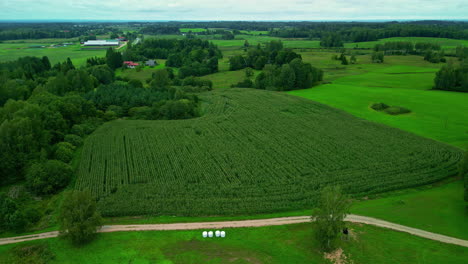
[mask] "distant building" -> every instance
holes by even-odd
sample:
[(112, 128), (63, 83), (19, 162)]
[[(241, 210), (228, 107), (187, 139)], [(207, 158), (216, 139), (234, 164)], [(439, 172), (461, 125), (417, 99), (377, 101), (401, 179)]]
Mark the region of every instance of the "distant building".
[(119, 46), (120, 43), (119, 40), (89, 40), (85, 42), (84, 41), (84, 46)]
[(132, 69), (136, 67), (137, 66), (139, 66), (139, 63), (136, 63), (132, 61), (125, 61), (123, 62), (127, 67), (128, 68), (132, 68)]
[(148, 66), (153, 67), (151, 66), (156, 66), (157, 64), (155, 60), (149, 60), (147, 61), (146, 61), (145, 65)]

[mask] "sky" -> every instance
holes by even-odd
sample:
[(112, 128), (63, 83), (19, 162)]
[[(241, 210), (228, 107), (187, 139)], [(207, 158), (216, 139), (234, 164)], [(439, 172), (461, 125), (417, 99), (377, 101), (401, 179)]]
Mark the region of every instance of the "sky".
[(468, 0), (0, 0), (0, 20), (137, 20), (259, 20), (355, 20), (405, 20), (438, 19), (451, 20), (468, 19)]

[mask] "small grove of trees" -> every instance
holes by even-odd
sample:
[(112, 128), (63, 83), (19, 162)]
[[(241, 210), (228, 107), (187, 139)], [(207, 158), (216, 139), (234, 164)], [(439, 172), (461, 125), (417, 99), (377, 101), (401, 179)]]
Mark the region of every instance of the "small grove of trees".
[(323, 47), (343, 47), (343, 43), (339, 34), (335, 33), (331, 33), (324, 35), (321, 39), (320, 46)]
[(445, 55), (443, 51), (437, 52), (435, 52), (431, 50), (427, 50), (424, 56), (424, 60), (428, 61), (432, 63), (446, 62), (446, 60), (444, 56)]
[(468, 92), (468, 63), (465, 61), (458, 66), (451, 64), (446, 65), (441, 68), (436, 74), (434, 81), (435, 85), (434, 84), (434, 89), (443, 90), (464, 92)]
[(118, 51), (114, 51), (114, 49), (113, 48), (109, 48), (106, 53), (106, 63), (110, 68), (114, 70), (123, 66), (123, 61), (122, 54)]
[(377, 63), (383, 63), (384, 61), (384, 53), (382, 52), (373, 52), (371, 56), (372, 62)]
[[(26, 178), (28, 187), (36, 194), (41, 195), (53, 194), (64, 187), (68, 184), (72, 176), (73, 171), (71, 166), (66, 163), (62, 161), (56, 160), (48, 160), (35, 163), (28, 168), (26, 174)], [(73, 152), (69, 153), (66, 155), (73, 155)], [(63, 144), (69, 144), (68, 142)]]
[(271, 64), (280, 65), (288, 63), (297, 58), (301, 58), (301, 56), (290, 49), (283, 49), (283, 45), (281, 41), (269, 41), (263, 49), (259, 44), (257, 47), (249, 49), (246, 56), (240, 55), (233, 56), (229, 60), (230, 70), (238, 70), (249, 67), (258, 70), (262, 70), (266, 64)]
[(323, 79), (323, 71), (314, 67), (308, 63), (303, 63), (301, 59), (297, 58), (288, 63), (281, 66), (273, 65), (266, 65), (263, 71), (256, 77), (254, 87), (257, 89), (284, 91), (309, 88)]
[(81, 191), (71, 191), (66, 193), (60, 209), (58, 220), (60, 227), (60, 233), (62, 237), (70, 240), (73, 244), (78, 245), (88, 242), (95, 237), (96, 233), (102, 225), (102, 219), (100, 214), (97, 210), (97, 206), (95, 201), (89, 192)]
[(312, 219), (316, 228), (316, 237), (322, 249), (327, 252), (334, 250), (336, 247), (336, 241), (345, 226), (344, 220), (351, 206), (351, 201), (347, 196), (343, 194), (341, 188), (337, 186), (332, 187), (328, 186), (321, 191), (318, 209), (312, 214)]

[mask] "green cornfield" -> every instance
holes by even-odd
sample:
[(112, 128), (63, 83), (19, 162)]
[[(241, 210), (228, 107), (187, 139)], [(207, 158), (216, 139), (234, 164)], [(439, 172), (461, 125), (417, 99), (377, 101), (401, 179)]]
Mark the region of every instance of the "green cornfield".
[(275, 92), (246, 89), (228, 89), (201, 94), (203, 116), (195, 119), (162, 121), (118, 120), (103, 125), (85, 141), (76, 184), (76, 189), (88, 189), (97, 197), (100, 210), (104, 216), (138, 215), (184, 215), (188, 216), (233, 215), (274, 212), (312, 208), (320, 189), (327, 185), (340, 185), (347, 192), (356, 197), (431, 183), (455, 174), (461, 152), (453, 147), (403, 131), (357, 118), (345, 112), (305, 99)]

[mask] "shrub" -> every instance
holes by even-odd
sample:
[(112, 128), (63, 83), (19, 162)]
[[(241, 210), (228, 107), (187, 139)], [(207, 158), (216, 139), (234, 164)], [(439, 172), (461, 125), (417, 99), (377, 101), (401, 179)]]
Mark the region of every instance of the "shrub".
[(403, 107), (396, 106), (392, 106), (387, 108), (383, 111), (386, 112), (388, 114), (393, 115), (397, 115), (409, 113), (412, 111), (408, 109)]
[(83, 144), (83, 140), (80, 136), (72, 134), (69, 134), (65, 136), (64, 141), (69, 143), (73, 145), (74, 147), (78, 147), (82, 145)]
[(28, 187), (35, 193), (41, 195), (51, 194), (55, 193), (59, 190), (67, 185), (70, 179), (73, 172), (71, 166), (61, 161), (57, 160), (50, 160), (40, 163), (35, 163), (31, 165), (28, 169), (26, 173), (26, 178)]
[(377, 111), (381, 111), (387, 109), (389, 106), (383, 103), (375, 103), (371, 105), (371, 108)]

